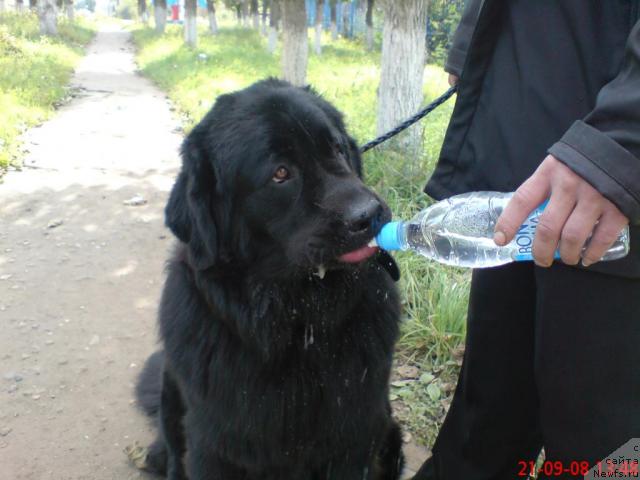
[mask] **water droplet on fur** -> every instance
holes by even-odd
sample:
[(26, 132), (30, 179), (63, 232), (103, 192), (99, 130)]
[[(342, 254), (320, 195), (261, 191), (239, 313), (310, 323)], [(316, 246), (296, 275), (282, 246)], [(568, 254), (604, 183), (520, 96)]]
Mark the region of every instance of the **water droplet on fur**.
[(308, 346), (313, 344), (314, 342), (313, 325), (311, 324), (307, 324), (305, 328), (304, 341), (304, 345), (305, 351), (308, 347)]

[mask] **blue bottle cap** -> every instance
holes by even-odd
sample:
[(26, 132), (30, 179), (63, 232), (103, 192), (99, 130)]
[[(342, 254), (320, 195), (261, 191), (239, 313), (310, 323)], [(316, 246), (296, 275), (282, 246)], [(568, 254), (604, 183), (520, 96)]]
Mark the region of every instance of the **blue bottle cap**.
[(379, 233), (376, 237), (376, 242), (379, 247), (385, 250), (390, 251), (397, 250), (401, 250), (402, 248), (399, 236), (399, 226), (401, 222), (390, 222), (382, 227), (381, 231)]

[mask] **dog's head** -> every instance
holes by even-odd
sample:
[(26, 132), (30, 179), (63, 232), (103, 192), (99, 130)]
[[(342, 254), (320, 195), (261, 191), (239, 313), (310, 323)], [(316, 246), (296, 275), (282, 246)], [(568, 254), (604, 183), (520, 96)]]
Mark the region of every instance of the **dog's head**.
[(188, 246), (192, 263), (199, 269), (250, 267), (266, 278), (290, 277), (312, 271), (343, 267), (363, 262), (376, 251), (367, 244), (390, 217), (389, 209), (381, 199), (362, 182), (361, 160), (356, 144), (346, 132), (340, 113), (310, 89), (297, 88), (279, 80), (265, 80), (241, 91), (219, 97), (212, 109), (187, 137), (182, 148), (183, 166), (166, 207), (166, 223), (176, 236)]

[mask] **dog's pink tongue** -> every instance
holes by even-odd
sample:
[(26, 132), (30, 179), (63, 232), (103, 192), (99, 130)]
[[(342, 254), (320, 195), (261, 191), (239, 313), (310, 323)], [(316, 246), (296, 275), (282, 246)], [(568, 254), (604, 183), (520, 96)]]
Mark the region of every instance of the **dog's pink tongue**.
[(344, 254), (337, 259), (340, 261), (346, 263), (358, 263), (372, 256), (378, 249), (377, 247), (365, 246), (361, 248), (348, 253)]

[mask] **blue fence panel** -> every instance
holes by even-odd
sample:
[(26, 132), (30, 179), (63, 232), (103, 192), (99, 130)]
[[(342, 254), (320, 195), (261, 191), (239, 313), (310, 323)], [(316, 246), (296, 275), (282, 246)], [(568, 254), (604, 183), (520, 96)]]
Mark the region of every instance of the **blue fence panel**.
[[(353, 36), (355, 32), (355, 28), (357, 12), (357, 0), (351, 0), (346, 2), (337, 2), (336, 9), (336, 21), (338, 32), (342, 34)], [(308, 22), (309, 26), (315, 25), (317, 0), (305, 0)], [(323, 17), (323, 26), (326, 30), (330, 27), (331, 17), (331, 9), (329, 1), (327, 0), (324, 2)], [(347, 22), (345, 25), (345, 8), (347, 15)]]
[(311, 26), (315, 24), (316, 10), (316, 0), (305, 0), (307, 15), (308, 21), (308, 25)]
[(324, 5), (323, 18), (323, 25), (324, 29), (328, 29), (330, 28), (331, 18), (331, 9), (329, 1), (325, 1)]

